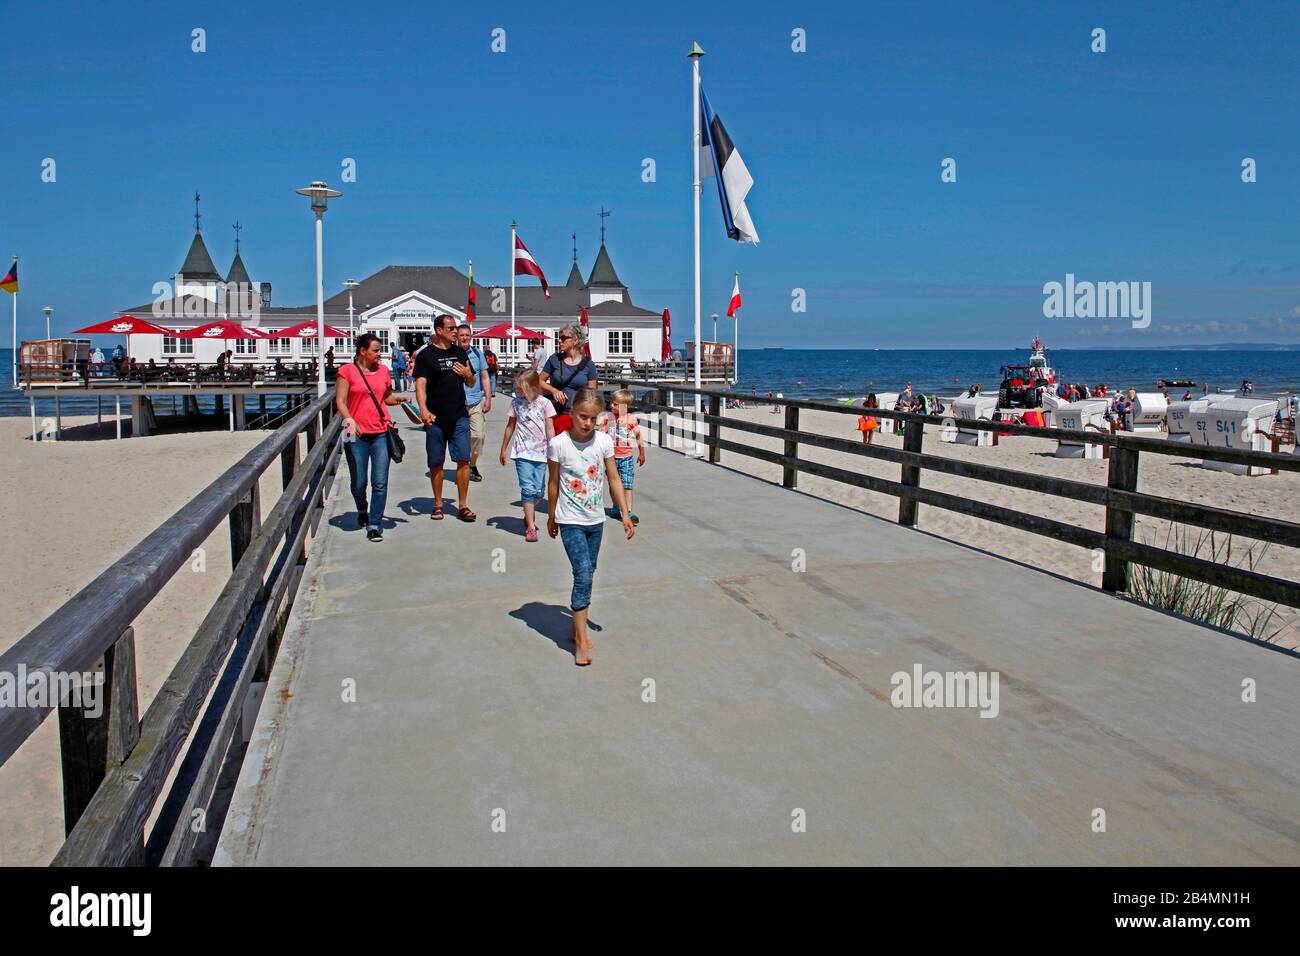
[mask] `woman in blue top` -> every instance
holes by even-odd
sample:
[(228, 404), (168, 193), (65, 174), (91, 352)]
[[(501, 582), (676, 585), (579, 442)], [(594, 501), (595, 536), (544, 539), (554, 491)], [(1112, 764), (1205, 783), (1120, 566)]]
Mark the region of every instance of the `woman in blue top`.
[(556, 435), (567, 429), (571, 423), (570, 412), (573, 400), (582, 388), (598, 388), (597, 369), (591, 358), (582, 354), (585, 337), (581, 327), (574, 325), (568, 325), (559, 330), (557, 341), (557, 352), (548, 358), (540, 373), (542, 392), (551, 398), (556, 411), (555, 426)]

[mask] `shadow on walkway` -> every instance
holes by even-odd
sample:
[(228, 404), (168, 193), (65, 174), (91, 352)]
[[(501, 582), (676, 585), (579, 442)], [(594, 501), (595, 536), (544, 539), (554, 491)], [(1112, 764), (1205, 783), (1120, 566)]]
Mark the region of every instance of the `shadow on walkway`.
[[(576, 650), (571, 634), (573, 614), (567, 606), (546, 604), (534, 601), (509, 612), (510, 616), (524, 623), (533, 630), (550, 640), (560, 649), (572, 655)], [(601, 626), (589, 620), (588, 627), (590, 632), (598, 633), (602, 630)]]

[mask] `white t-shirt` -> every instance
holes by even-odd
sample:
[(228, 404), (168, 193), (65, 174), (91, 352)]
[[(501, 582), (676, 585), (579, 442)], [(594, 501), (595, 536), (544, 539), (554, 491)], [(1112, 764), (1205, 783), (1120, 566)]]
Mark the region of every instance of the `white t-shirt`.
[(516, 421), (516, 428), (511, 445), (510, 454), (511, 458), (542, 462), (547, 461), (547, 420), (555, 415), (554, 405), (540, 394), (531, 404), (525, 397), (517, 396), (512, 399), (508, 417)]
[(566, 430), (549, 443), (548, 459), (559, 463), (559, 488), (555, 516), (557, 524), (594, 525), (606, 521), (604, 496), (605, 460), (614, 456), (614, 445), (610, 435), (595, 430), (591, 439), (577, 444)]

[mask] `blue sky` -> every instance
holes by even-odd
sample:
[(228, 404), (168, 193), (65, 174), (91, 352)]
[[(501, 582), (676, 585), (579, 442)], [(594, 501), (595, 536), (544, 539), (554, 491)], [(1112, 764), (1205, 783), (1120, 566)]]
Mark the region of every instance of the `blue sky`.
[[(735, 269), (743, 274), (742, 345), (854, 347), (1009, 347), (1039, 333), (1055, 347), (1300, 340), (1300, 3), (1121, 3), (653, 4), (250, 4), (45, 2), (7, 35), (0, 70), (7, 122), (0, 160), (0, 254), (21, 254), (20, 338), (43, 330), (40, 306), (54, 306), (56, 331), (72, 329), (144, 300), (179, 267), (192, 235), (192, 193), (203, 193), (204, 234), (220, 270), (230, 265), (235, 220), (242, 222), (245, 259), (254, 279), (272, 281), (277, 306), (313, 300), (312, 217), (293, 189), (319, 177), (345, 190), (326, 216), (326, 293), (389, 264), (463, 264), (472, 256), (480, 282), (508, 282), (510, 218), (554, 283), (565, 281), (574, 230), (584, 274), (597, 253), (600, 205), (609, 209), (609, 252), (639, 306), (671, 309), (679, 339), (692, 320), (689, 43), (702, 44), (704, 85), (757, 181), (748, 202), (763, 243), (742, 247), (724, 238), (714, 186), (706, 181), (703, 209), (704, 315), (724, 311)], [(1143, 332), (1124, 321), (1043, 317), (1043, 284), (1070, 273), (1084, 281), (1151, 281), (1153, 323)], [(1258, 182), (1241, 182), (1242, 158), (1256, 159)], [(1092, 28), (1106, 29), (1106, 53), (1090, 51)], [(356, 160), (357, 182), (339, 183), (344, 158)], [(957, 182), (940, 182), (945, 157), (957, 160)], [(206, 30), (207, 52), (191, 52), (193, 28)], [(506, 30), (506, 53), (491, 52), (493, 28)], [(807, 53), (791, 51), (793, 29), (806, 30)], [(792, 289), (806, 290), (807, 311), (791, 311)], [(57, 181), (41, 182), (44, 158), (57, 161)], [(642, 182), (643, 159), (656, 160), (656, 182)]]

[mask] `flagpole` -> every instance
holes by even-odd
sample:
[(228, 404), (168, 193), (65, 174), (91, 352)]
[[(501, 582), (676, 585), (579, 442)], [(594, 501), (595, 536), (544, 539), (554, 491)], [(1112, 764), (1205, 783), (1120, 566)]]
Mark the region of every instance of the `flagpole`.
[(704, 52), (697, 44), (693, 44), (689, 57), (692, 61), (693, 172), (694, 240), (694, 327), (695, 405), (697, 415), (702, 411), (702, 396), (697, 392), (701, 387), (701, 276), (700, 227), (700, 199), (701, 191), (700, 168), (701, 130), (700, 97), (700, 74), (699, 61)]
[(515, 287), (516, 283), (515, 276), (516, 234), (516, 221), (512, 220), (511, 237), (510, 269), (511, 277), (511, 337), (512, 349), (516, 349), (513, 357), (517, 363), (518, 357), (517, 352), (517, 337), (515, 333), (516, 324), (515, 301)]
[[(733, 337), (733, 385), (738, 385), (739, 380), (738, 371), (738, 360), (739, 356), (738, 343), (738, 310), (732, 315), (735, 323)], [(738, 282), (739, 272), (735, 273), (737, 284)]]
[[(16, 327), (17, 315), (17, 308), (16, 306), (19, 289), (15, 288), (12, 305), (12, 367), (13, 387), (18, 388), (18, 357)], [(15, 267), (18, 261), (18, 256), (14, 254), (13, 259)]]

